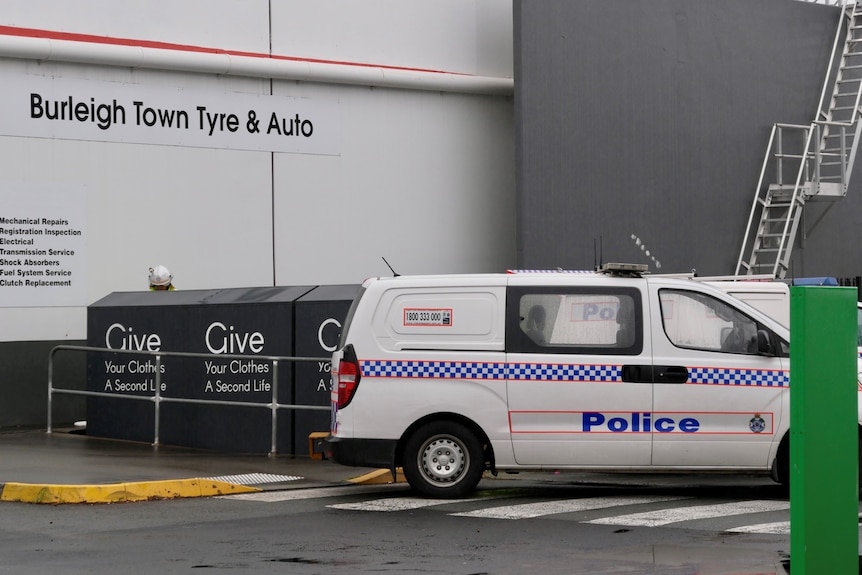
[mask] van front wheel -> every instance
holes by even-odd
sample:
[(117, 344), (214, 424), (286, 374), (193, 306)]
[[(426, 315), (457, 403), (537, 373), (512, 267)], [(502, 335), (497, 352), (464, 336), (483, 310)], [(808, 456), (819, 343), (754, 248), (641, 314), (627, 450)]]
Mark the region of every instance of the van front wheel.
[(481, 478), (484, 468), (483, 447), (473, 432), (460, 423), (439, 421), (424, 425), (411, 435), (405, 445), (403, 471), (408, 482), (415, 491), (424, 496), (436, 498), (455, 498), (463, 496), (473, 490)]

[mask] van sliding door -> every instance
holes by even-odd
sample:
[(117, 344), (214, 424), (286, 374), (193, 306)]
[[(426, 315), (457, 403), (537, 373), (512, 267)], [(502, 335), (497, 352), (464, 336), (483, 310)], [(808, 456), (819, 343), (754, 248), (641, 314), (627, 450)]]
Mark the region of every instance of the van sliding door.
[(652, 369), (650, 340), (644, 329), (646, 307), (644, 279), (619, 277), (610, 287), (606, 278), (586, 279), (586, 285), (565, 285), (565, 278), (557, 285), (530, 286), (530, 276), (512, 276), (507, 293), (506, 346), (509, 420), (514, 456), (518, 464), (542, 466), (624, 467), (649, 465), (651, 445), (648, 429), (652, 404)]

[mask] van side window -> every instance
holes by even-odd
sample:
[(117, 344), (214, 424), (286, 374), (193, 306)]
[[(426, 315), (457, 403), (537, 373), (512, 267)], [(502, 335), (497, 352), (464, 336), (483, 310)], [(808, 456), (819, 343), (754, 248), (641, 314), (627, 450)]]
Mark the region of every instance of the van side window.
[(660, 291), (661, 316), (665, 333), (670, 341), (678, 347), (716, 352), (743, 354), (757, 354), (757, 323), (733, 307), (720, 300), (701, 293), (680, 290), (664, 289)]
[(554, 353), (578, 353), (635, 355), (640, 353), (643, 345), (642, 308), (639, 290), (630, 288), (567, 287), (563, 288), (520, 288), (511, 288), (508, 296), (507, 351)]

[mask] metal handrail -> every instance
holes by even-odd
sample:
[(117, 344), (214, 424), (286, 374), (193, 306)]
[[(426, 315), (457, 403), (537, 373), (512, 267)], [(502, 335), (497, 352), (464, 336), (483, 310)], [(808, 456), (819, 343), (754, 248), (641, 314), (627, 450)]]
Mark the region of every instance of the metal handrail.
[[(784, 277), (790, 264), (790, 257), (801, 217), (802, 206), (807, 200), (819, 195), (829, 199), (846, 196), (862, 130), (860, 103), (862, 99), (862, 81), (854, 92), (840, 91), (841, 82), (859, 82), (859, 77), (843, 78), (843, 72), (856, 66), (845, 66), (849, 46), (862, 40), (855, 35), (853, 24), (861, 15), (855, 1), (833, 1), (842, 8), (814, 121), (808, 126), (779, 123), (773, 125), (736, 264), (736, 274), (754, 273), (756, 268), (771, 265), (775, 277)], [(789, 206), (783, 217), (782, 233), (776, 250), (763, 248), (767, 226), (771, 226), (768, 221), (771, 196), (774, 190), (785, 195), (784, 168), (791, 168), (793, 161), (799, 161), (799, 166)], [(792, 150), (785, 154), (783, 147), (784, 130), (791, 132), (800, 131), (805, 141), (801, 153)], [(777, 189), (763, 183), (767, 165), (774, 160)], [(766, 264), (758, 262), (758, 255), (776, 252), (775, 260)], [(832, 116), (838, 111), (852, 111), (848, 120), (838, 121)], [(852, 106), (836, 106), (838, 98), (851, 97), (855, 100)], [(852, 143), (848, 146), (848, 129), (852, 129)], [(831, 146), (837, 137), (837, 146)]]
[(756, 237), (752, 235), (751, 231), (758, 211), (758, 205), (761, 200), (761, 190), (763, 190), (763, 184), (773, 145), (780, 128), (779, 124), (774, 124), (771, 131), (764, 160), (760, 172), (757, 184), (755, 197), (750, 212), (742, 245), (739, 254), (735, 274), (740, 275), (744, 272), (743, 266), (749, 274), (753, 272), (750, 266), (752, 262), (748, 261), (746, 267), (745, 254), (750, 238), (753, 242), (757, 242)]
[[(160, 421), (160, 406), (161, 402), (193, 404), (268, 408), (271, 414), (271, 455), (276, 454), (277, 416), (279, 409), (322, 411), (330, 411), (330, 406), (320, 406), (278, 403), (278, 370), (279, 362), (299, 363), (304, 362), (329, 362), (330, 358), (286, 356), (271, 356), (231, 354), (221, 354), (215, 355), (207, 353), (129, 350), (69, 345), (57, 345), (50, 351), (48, 364), (47, 433), (52, 433), (53, 393), (61, 394), (147, 401), (154, 402), (154, 433), (153, 446), (159, 445)], [(273, 365), (272, 400), (268, 403), (241, 401), (209, 400), (185, 398), (165, 397), (161, 396), (161, 365), (162, 357), (188, 357), (228, 359), (253, 359), (259, 361), (270, 361)], [(153, 396), (128, 395), (54, 387), (54, 356), (60, 351), (76, 351), (149, 356), (155, 358), (155, 389)]]
[[(833, 95), (829, 93), (829, 89), (832, 84), (830, 81), (836, 65), (840, 66), (839, 59), (836, 59), (841, 43), (843, 28), (842, 24), (846, 13), (842, 12), (835, 34), (827, 71), (824, 81), (817, 109), (816, 118), (828, 112), (828, 107), (825, 107), (826, 98)], [(846, 4), (851, 4), (854, 2), (847, 2), (841, 1), (842, 11)], [(838, 2), (832, 5), (839, 6)]]
[[(783, 228), (783, 232), (776, 258), (772, 264), (772, 273), (777, 277), (782, 277), (781, 272), (789, 264), (789, 240), (787, 234), (792, 224), (793, 211), (798, 207), (796, 202), (805, 201), (803, 187), (806, 182), (811, 182), (815, 191), (823, 181), (838, 178), (845, 188), (851, 162), (855, 151), (848, 156), (844, 140), (846, 127), (854, 127), (851, 123), (831, 121), (816, 121), (808, 125), (777, 123), (773, 125), (757, 184), (758, 191), (752, 203), (746, 227), (745, 238), (740, 249), (736, 270), (737, 275), (747, 272), (753, 273), (753, 257), (746, 262), (745, 257), (750, 244), (752, 250), (758, 238), (752, 232), (756, 215), (766, 207), (765, 200), (769, 189), (763, 185), (767, 167), (771, 159), (775, 159), (776, 183), (780, 185), (784, 183), (784, 160), (798, 161), (799, 165), (792, 194), (791, 207), (788, 211)], [(841, 140), (841, 154), (824, 154), (817, 145), (821, 138), (822, 128), (839, 128)], [(793, 132), (800, 132), (803, 137), (802, 150), (797, 153), (785, 153), (783, 145), (784, 131)], [(824, 157), (837, 157), (841, 159), (829, 165), (839, 165), (841, 172), (837, 175), (822, 175), (820, 170)]]

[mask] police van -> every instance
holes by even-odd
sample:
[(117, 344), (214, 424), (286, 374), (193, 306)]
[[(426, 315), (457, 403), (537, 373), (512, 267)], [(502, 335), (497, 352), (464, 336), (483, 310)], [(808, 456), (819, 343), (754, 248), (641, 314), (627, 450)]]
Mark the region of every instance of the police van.
[(348, 312), (338, 349), (333, 353), (332, 422), (326, 449), (334, 461), (347, 465), (401, 469), (414, 491), (428, 497), (459, 497), (473, 490), (486, 470), (703, 471), (764, 472), (783, 483), (789, 479), (789, 329), (768, 315), (708, 283), (646, 274), (643, 266), (610, 263), (598, 272), (531, 271), (470, 275), (402, 276), (366, 279)]
[[(714, 278), (699, 278), (688, 276), (692, 279), (706, 282), (747, 303), (765, 313), (787, 327), (790, 323), (790, 292), (789, 284), (782, 281), (771, 279), (745, 279), (749, 276), (728, 276), (724, 279)], [(859, 370), (862, 375), (862, 302), (857, 302), (857, 350)]]

